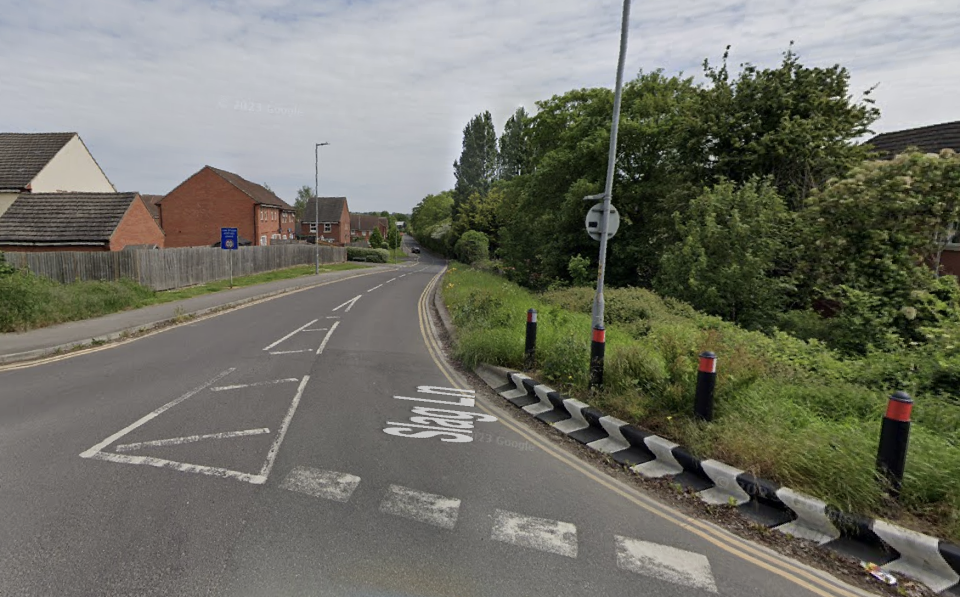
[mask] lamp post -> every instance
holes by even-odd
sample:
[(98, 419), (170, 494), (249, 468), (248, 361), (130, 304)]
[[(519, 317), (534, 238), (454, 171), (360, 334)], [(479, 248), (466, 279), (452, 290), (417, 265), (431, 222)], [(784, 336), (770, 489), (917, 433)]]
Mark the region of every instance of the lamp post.
[[(605, 347), (604, 298), (603, 294), (607, 245), (607, 235), (616, 159), (617, 139), (622, 91), (622, 83), (629, 26), (630, 0), (624, 0), (622, 18), (620, 47), (617, 71), (605, 187), (602, 197), (603, 203), (603, 212), (600, 229), (600, 242), (597, 286), (592, 315), (593, 322), (589, 387), (596, 388), (603, 385), (604, 351)], [(584, 199), (598, 199), (601, 197), (593, 196)]]
[(329, 142), (315, 143), (315, 274), (318, 275), (319, 271), (320, 255), (319, 248), (319, 214), (318, 171), (318, 165), (319, 147), (329, 145)]

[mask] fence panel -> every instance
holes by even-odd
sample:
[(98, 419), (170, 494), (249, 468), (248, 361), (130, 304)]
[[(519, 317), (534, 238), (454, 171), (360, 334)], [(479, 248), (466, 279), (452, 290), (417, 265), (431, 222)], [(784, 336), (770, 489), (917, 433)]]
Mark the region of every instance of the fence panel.
[[(262, 247), (242, 247), (234, 251), (225, 251), (218, 248), (204, 247), (108, 252), (92, 252), (70, 251), (37, 253), (29, 252), (4, 252), (5, 260), (15, 267), (28, 269), (35, 274), (63, 283), (82, 281), (132, 279), (154, 290), (167, 290), (200, 284), (229, 278), (232, 261), (234, 277), (266, 272), (289, 267), (316, 263), (316, 247), (311, 245), (290, 244)], [(320, 264), (339, 263), (346, 261), (346, 249), (341, 247), (319, 247)]]

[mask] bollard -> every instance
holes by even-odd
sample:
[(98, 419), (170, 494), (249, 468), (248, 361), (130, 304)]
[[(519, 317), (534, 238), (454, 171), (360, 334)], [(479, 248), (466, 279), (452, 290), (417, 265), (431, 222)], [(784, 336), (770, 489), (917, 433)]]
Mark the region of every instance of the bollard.
[(913, 401), (908, 394), (899, 391), (890, 396), (887, 410), (882, 422), (877, 461), (877, 468), (880, 473), (888, 482), (891, 497), (897, 498), (900, 493), (905, 467), (910, 427), (910, 419)]
[(527, 313), (525, 357), (526, 367), (529, 371), (534, 368), (536, 360), (537, 315), (537, 310), (530, 308)]
[(593, 328), (590, 363), (590, 378), (589, 385), (590, 389), (599, 389), (603, 386), (604, 366), (605, 340), (605, 327), (601, 324)]
[(716, 381), (716, 356), (714, 352), (706, 351), (699, 355), (699, 364), (696, 389), (694, 414), (696, 419), (709, 422), (713, 420), (714, 402), (714, 393)]

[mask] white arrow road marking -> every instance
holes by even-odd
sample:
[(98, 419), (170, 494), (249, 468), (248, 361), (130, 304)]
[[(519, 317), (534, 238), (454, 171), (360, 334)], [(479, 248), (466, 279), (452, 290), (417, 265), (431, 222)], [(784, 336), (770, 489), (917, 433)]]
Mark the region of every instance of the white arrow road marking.
[(354, 305), (363, 295), (357, 295), (357, 296), (336, 307), (331, 311), (335, 312), (342, 308), (346, 306), (345, 313), (349, 312)]
[(285, 383), (296, 382), (301, 381), (297, 378), (286, 378), (284, 379), (272, 380), (245, 384), (241, 384), (225, 386), (220, 386), (209, 388), (215, 392), (245, 388), (250, 387), (255, 387)]
[[(278, 435), (268, 453), (267, 458), (260, 472), (259, 476), (263, 478), (263, 482), (267, 479), (273, 466), (274, 462), (291, 421), (300, 401), (306, 385), (311, 376), (305, 375), (301, 382), (289, 409), (283, 420)], [(331, 329), (331, 334), (337, 325), (335, 324), (333, 329)]]
[(301, 331), (318, 321), (318, 319), (315, 319), (297, 329), (276, 341), (265, 347), (263, 350), (267, 351), (271, 349)]
[(358, 476), (332, 471), (327, 471), (306, 467), (296, 467), (286, 477), (279, 487), (283, 489), (297, 492), (316, 497), (346, 503), (349, 499), (361, 480)]
[(498, 509), (496, 513), (496, 518), (491, 535), (491, 539), (524, 547), (532, 548), (573, 558), (577, 557), (578, 546), (576, 526), (570, 523), (526, 516)]
[(193, 396), (235, 370), (235, 368), (230, 368), (220, 373), (210, 380), (146, 415), (137, 421), (112, 435), (79, 455), (84, 458), (91, 458), (97, 455), (101, 449), (111, 444), (125, 435), (155, 418), (164, 412), (186, 400)]
[(456, 525), (461, 500), (419, 491), (396, 485), (391, 485), (386, 496), (381, 503), (379, 511), (452, 530)]
[(340, 322), (336, 320), (328, 332), (323, 339), (316, 353), (318, 355), (322, 354), (322, 353), (330, 338), (332, 334), (338, 326)]
[(618, 567), (624, 570), (656, 578), (673, 583), (697, 588), (714, 593), (718, 593), (708, 558), (700, 554), (682, 550), (672, 547), (615, 535)]
[(372, 288), (367, 291), (368, 293), (373, 291), (383, 286), (383, 283)]
[(269, 428), (259, 428), (246, 430), (200, 435), (196, 435), (165, 439), (118, 445), (114, 449), (119, 452), (128, 452), (147, 447), (177, 445), (196, 442), (208, 439), (224, 439), (236, 437), (242, 437), (266, 434), (270, 433)]

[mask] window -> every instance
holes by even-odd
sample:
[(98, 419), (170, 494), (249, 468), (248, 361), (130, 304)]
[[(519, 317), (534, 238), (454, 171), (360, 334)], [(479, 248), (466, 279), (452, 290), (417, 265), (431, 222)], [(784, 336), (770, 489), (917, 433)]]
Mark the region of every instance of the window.
[(327, 233), (328, 233), (332, 231), (332, 227), (331, 223), (324, 223), (324, 232)]
[(311, 233), (315, 233), (317, 232), (317, 228), (315, 223), (310, 223), (309, 225), (309, 229)]
[(953, 222), (947, 227), (945, 245), (951, 245), (951, 248), (956, 245), (960, 244), (960, 222)]
[(262, 235), (260, 238), (260, 245), (262, 246), (266, 246), (267, 244), (267, 239), (266, 235)]

